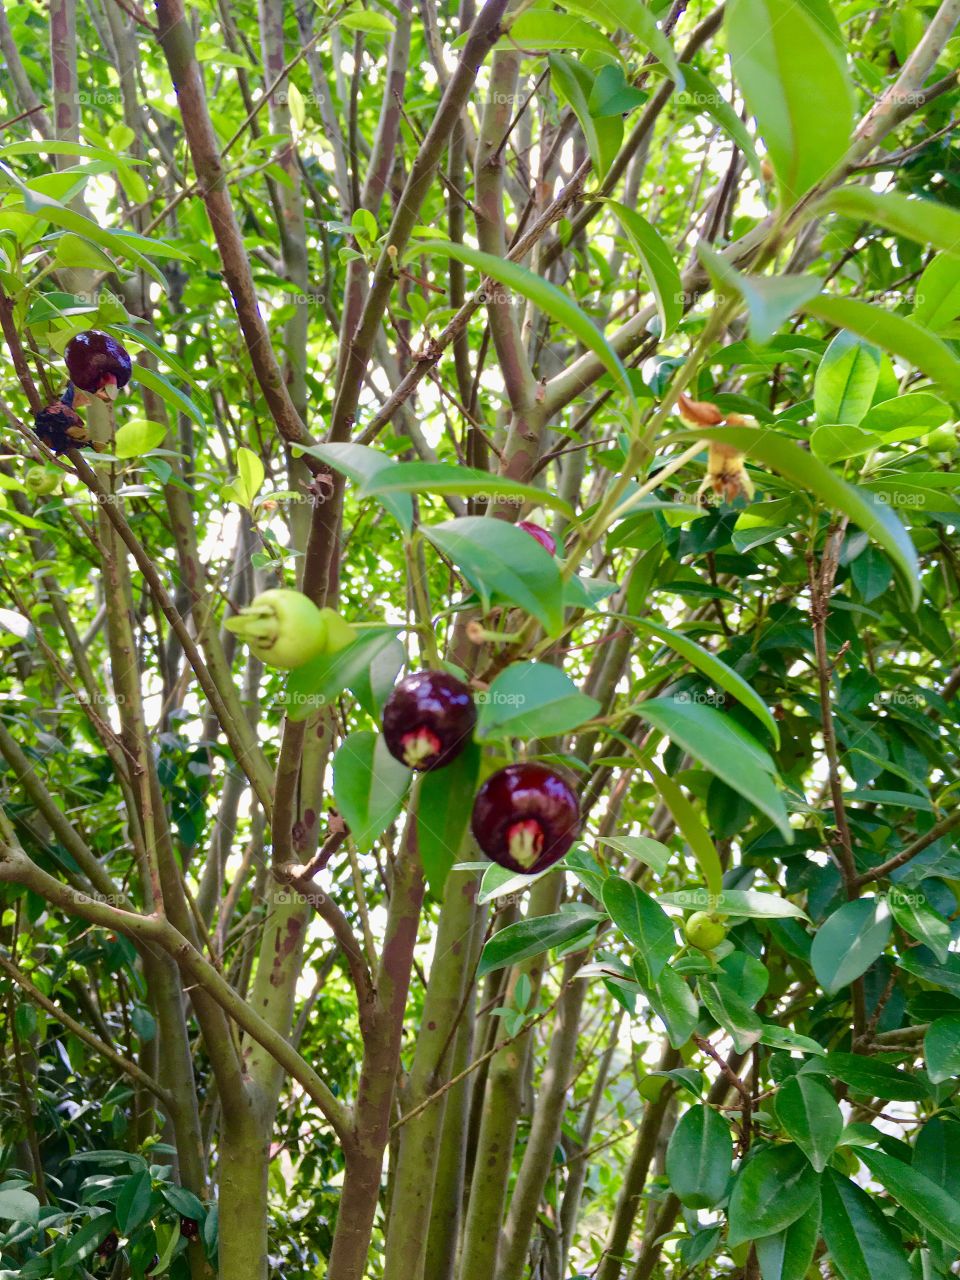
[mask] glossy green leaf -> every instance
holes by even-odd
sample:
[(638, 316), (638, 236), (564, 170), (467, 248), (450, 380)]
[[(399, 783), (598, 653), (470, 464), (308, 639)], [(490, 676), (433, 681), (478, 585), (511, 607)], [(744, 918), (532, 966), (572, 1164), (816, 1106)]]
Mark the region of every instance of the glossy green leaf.
[(708, 889), (712, 893), (719, 893), (722, 888), (722, 868), (716, 848), (697, 812), (674, 781), (651, 764), (647, 764), (647, 770), (658, 792), (670, 811), (681, 832), (693, 851)]
[[(347, 477), (358, 489), (375, 478), (385, 481), (387, 477), (382, 473), (399, 465), (390, 456), (368, 446), (350, 443), (333, 443), (298, 448), (293, 451), (297, 454), (307, 454), (316, 458)], [(412, 500), (408, 493), (402, 491), (395, 494), (384, 492), (380, 500), (382, 504), (394, 517), (405, 531), (409, 532), (413, 525), (413, 507)]]
[(502, 497), (525, 501), (573, 515), (570, 505), (555, 493), (467, 467), (444, 463), (418, 462), (395, 462), (366, 475), (359, 487), (359, 495), (380, 499), (385, 495), (409, 493), (451, 494), (468, 496), (483, 495), (490, 499)]
[(661, 323), (661, 338), (667, 338), (675, 329), (684, 315), (684, 291), (682, 281), (671, 251), (657, 230), (635, 210), (617, 201), (610, 201), (610, 206), (616, 214), (628, 236), (641, 263), (647, 280), (654, 294)]
[(875, 192), (864, 186), (848, 186), (830, 192), (818, 203), (818, 209), (863, 221), (872, 222), (908, 239), (928, 244), (946, 253), (956, 253), (960, 247), (960, 212), (944, 203), (924, 198), (914, 198), (897, 191)]
[(656, 984), (645, 989), (651, 1007), (665, 1025), (670, 1043), (673, 1047), (679, 1049), (687, 1043), (696, 1028), (699, 1018), (699, 1005), (687, 981), (668, 965), (662, 971)]
[(675, 94), (675, 101), (680, 105), (692, 108), (695, 112), (708, 114), (738, 146), (757, 181), (762, 181), (762, 172), (754, 141), (746, 127), (733, 107), (704, 73), (689, 63), (683, 63), (681, 67), (685, 84), (684, 89)]
[(494, 934), (484, 946), (478, 969), (478, 978), (496, 970), (545, 953), (550, 950), (587, 937), (604, 918), (602, 914), (588, 907), (577, 904), (576, 910), (522, 920), (508, 926)]
[(285, 698), (287, 715), (293, 721), (305, 720), (333, 703), (338, 696), (355, 682), (366, 678), (376, 658), (394, 644), (397, 629), (385, 627), (363, 631), (349, 646), (335, 652), (321, 655), (291, 672), (288, 678)]
[(792, 918), (807, 919), (807, 915), (800, 907), (775, 893), (755, 890), (723, 890), (716, 895), (697, 889), (662, 894), (658, 900), (665, 903), (680, 906), (689, 911), (710, 910), (737, 919), (750, 918), (761, 919)]
[(855, 1183), (834, 1169), (828, 1169), (823, 1177), (821, 1231), (831, 1259), (841, 1280), (910, 1280), (912, 1273), (906, 1261), (898, 1234), (885, 1217), (874, 1199)]
[[(600, 181), (604, 178), (622, 144), (623, 126), (619, 117), (594, 118), (590, 108), (589, 101), (594, 82), (593, 74), (583, 65), (574, 59), (555, 52), (549, 55), (551, 79), (559, 99), (571, 108), (576, 116), (584, 136), (595, 172)], [(569, 23), (567, 19), (555, 13), (558, 23)]]
[(921, 1100), (928, 1096), (929, 1090), (923, 1083), (911, 1074), (888, 1063), (861, 1055), (844, 1052), (829, 1052), (824, 1061), (824, 1066), (829, 1073), (848, 1085), (855, 1094), (874, 1096), (892, 1100), (915, 1101)]
[(617, 46), (591, 24), (558, 12), (548, 6), (536, 5), (532, 8), (522, 10), (509, 27), (507, 40), (525, 50), (588, 50), (615, 58), (620, 56)]
[[(928, 946), (941, 964), (946, 963), (952, 938), (951, 925), (930, 907), (919, 893), (908, 893), (894, 888), (888, 895), (888, 902), (895, 921), (907, 934)], [(906, 804), (919, 803), (910, 798)]]
[(739, 1172), (731, 1196), (728, 1212), (728, 1243), (732, 1245), (781, 1232), (807, 1212), (815, 1202), (819, 1189), (819, 1177), (799, 1148), (791, 1144), (764, 1146), (751, 1155)]
[(724, 1196), (731, 1173), (733, 1146), (729, 1125), (716, 1110), (708, 1106), (696, 1105), (688, 1109), (679, 1120), (671, 1135), (666, 1154), (665, 1167), (672, 1192), (688, 1207), (700, 1209), (712, 1207)]
[(943, 340), (911, 319), (854, 298), (821, 295), (804, 306), (807, 311), (830, 324), (850, 330), (919, 369), (930, 377), (948, 397), (957, 398), (960, 394), (960, 360)]
[(781, 1085), (776, 1095), (776, 1113), (785, 1130), (807, 1156), (814, 1168), (819, 1172), (824, 1169), (838, 1142), (844, 1126), (843, 1116), (831, 1092), (814, 1075), (802, 1074), (791, 1077)]
[(337, 751), (333, 761), (334, 797), (337, 809), (349, 827), (351, 838), (361, 852), (368, 852), (399, 814), (411, 780), (411, 771), (390, 754), (381, 735), (365, 729), (348, 734)]
[(658, 59), (678, 86), (683, 86), (683, 74), (669, 40), (660, 29), (650, 8), (641, 0), (560, 0), (562, 7), (572, 13), (579, 14), (613, 32), (623, 29), (629, 32), (641, 45)]
[(884, 951), (890, 938), (892, 926), (890, 911), (886, 899), (865, 898), (846, 903), (835, 911), (816, 932), (811, 951), (811, 962), (818, 981), (828, 994), (835, 994), (861, 976)]
[(639, 836), (598, 836), (597, 843), (611, 848), (632, 858), (645, 863), (661, 875), (665, 871), (673, 855), (670, 849), (661, 843), (649, 837)]
[(805, 1280), (813, 1260), (820, 1231), (821, 1204), (818, 1197), (807, 1211), (792, 1224), (776, 1234), (756, 1239), (755, 1246), (762, 1280)]
[(935, 1020), (928, 1029), (924, 1038), (924, 1055), (929, 1076), (933, 1083), (939, 1083), (960, 1076), (960, 1014), (949, 1014)]
[(442, 769), (429, 770), (423, 775), (417, 800), (416, 813), (417, 848), (428, 884), (435, 897), (440, 898), (446, 878), (463, 845), (470, 820), (470, 807), (463, 802), (463, 797), (476, 793), (482, 755), (474, 743), (469, 743), (455, 759)]
[(754, 739), (733, 720), (709, 706), (675, 697), (646, 700), (641, 707), (642, 717), (693, 756), (703, 765), (775, 822), (786, 839), (793, 840), (783, 799), (773, 779), (774, 768), (771, 760)]
[(710, 1015), (730, 1036), (736, 1050), (743, 1054), (758, 1041), (762, 1033), (762, 1021), (728, 980), (721, 978), (716, 981), (701, 979), (699, 986), (701, 998)]
[(663, 641), (705, 675), (714, 684), (735, 698), (755, 716), (769, 732), (775, 745), (779, 746), (780, 741), (779, 728), (767, 706), (742, 676), (722, 660), (682, 633), (648, 619), (632, 618), (631, 625), (649, 631)]
[(794, 203), (839, 162), (849, 145), (853, 125), (854, 101), (844, 53), (818, 23), (802, 0), (729, 0), (725, 12), (724, 26), (735, 77), (764, 138), (784, 204)]
[(526, 532), (502, 520), (477, 517), (463, 517), (446, 523), (422, 527), (422, 533), (437, 549), (449, 558), (481, 596), (485, 610), (489, 610), (491, 599), (495, 595), (517, 605), (539, 620), (550, 635), (557, 635), (563, 627), (563, 617), (560, 573), (556, 562), (542, 546)]
[(653, 898), (631, 881), (617, 875), (611, 875), (603, 882), (602, 895), (603, 904), (614, 923), (637, 949), (646, 967), (649, 983), (655, 984), (676, 950), (675, 928), (671, 919)]
[(477, 736), (484, 740), (513, 737), (528, 738), (546, 738), (572, 730), (598, 714), (602, 708), (596, 700), (582, 693), (564, 672), (548, 663), (524, 662), (512, 664), (497, 676), (488, 689), (476, 694), (478, 713)]
[(821, 291), (824, 283), (818, 277), (800, 275), (764, 276), (741, 273), (718, 252), (702, 241), (697, 247), (698, 254), (717, 288), (722, 292), (738, 296), (746, 306), (751, 340), (760, 345), (766, 345), (792, 314)]
[(930, 1232), (960, 1251), (960, 1203), (945, 1190), (914, 1168), (887, 1154), (868, 1148), (860, 1148), (858, 1155), (870, 1171), (893, 1197)]
[(817, 370), (814, 386), (814, 401), (818, 421), (829, 426), (855, 426), (860, 423), (870, 408), (879, 381), (881, 362), (881, 354), (878, 348), (862, 341), (853, 333), (841, 330), (830, 343)]

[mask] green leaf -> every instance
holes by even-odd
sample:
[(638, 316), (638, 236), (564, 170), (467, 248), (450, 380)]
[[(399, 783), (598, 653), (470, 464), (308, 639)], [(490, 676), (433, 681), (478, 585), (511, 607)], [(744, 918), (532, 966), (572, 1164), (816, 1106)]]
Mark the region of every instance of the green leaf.
[(507, 39), (522, 49), (532, 51), (545, 50), (589, 50), (619, 60), (620, 54), (617, 46), (593, 26), (576, 18), (571, 18), (548, 7), (538, 5), (523, 11), (510, 23), (507, 33)]
[[(941, 964), (946, 963), (952, 938), (951, 926), (928, 905), (919, 893), (906, 893), (896, 888), (888, 894), (888, 901), (894, 920), (906, 933), (922, 942), (931, 949)], [(911, 796), (904, 799), (908, 807), (921, 802), (919, 797)]]
[(570, 505), (557, 494), (471, 468), (444, 463), (400, 462), (381, 469), (366, 478), (359, 487), (359, 496), (367, 496), (379, 499), (385, 495), (403, 493), (419, 493), (473, 495), (481, 495), (489, 499), (507, 497), (558, 510), (569, 516), (573, 515)]
[(750, 338), (760, 346), (769, 343), (789, 316), (821, 291), (824, 282), (819, 277), (798, 275), (768, 276), (742, 274), (719, 253), (702, 241), (697, 245), (697, 253), (720, 292), (731, 293), (741, 298), (747, 309)]
[(712, 894), (702, 889), (694, 889), (659, 895), (659, 900), (670, 905), (680, 906), (689, 911), (710, 910), (734, 918), (753, 918), (760, 919), (793, 918), (808, 919), (806, 913), (797, 905), (774, 893), (750, 890), (723, 890), (717, 894)]
[(550, 74), (558, 99), (567, 104), (576, 116), (584, 135), (592, 164), (598, 178), (604, 178), (623, 142), (623, 122), (619, 117), (596, 119), (590, 109), (590, 95), (595, 83), (593, 73), (578, 61), (560, 54), (549, 54)]
[(594, 354), (620, 385), (632, 408), (636, 409), (636, 401), (628, 375), (619, 357), (590, 318), (559, 288), (523, 266), (461, 244), (436, 240), (418, 242), (417, 253), (434, 253), (453, 258), (473, 267), (517, 292), (532, 302), (547, 315), (564, 326)]
[(185, 413), (203, 429), (206, 425), (204, 414), (194, 399), (174, 385), (168, 378), (146, 365), (138, 363), (134, 365), (131, 377), (133, 383), (144, 386), (153, 391), (170, 406), (175, 414)]
[(416, 809), (417, 846), (428, 884), (435, 897), (440, 898), (446, 878), (462, 847), (470, 819), (470, 806), (464, 803), (464, 797), (475, 794), (480, 768), (481, 754), (474, 742), (469, 744), (446, 768), (427, 771), (422, 778)]
[(733, 107), (704, 73), (689, 63), (683, 63), (681, 67), (685, 83), (685, 88), (675, 95), (675, 101), (680, 105), (691, 108), (699, 114), (705, 113), (712, 117), (736, 144), (749, 165), (754, 177), (758, 182), (762, 181), (762, 173), (753, 138)]
[(93, 1216), (68, 1239), (63, 1241), (62, 1251), (58, 1247), (57, 1262), (61, 1268), (81, 1261), (93, 1253), (107, 1235), (112, 1226), (112, 1216), (108, 1210), (101, 1208), (91, 1209)]
[(25, 1190), (13, 1188), (0, 1189), (0, 1220), (24, 1222), (31, 1224), (37, 1224), (39, 1217), (39, 1202), (36, 1196)]
[(872, 222), (913, 241), (929, 244), (946, 253), (956, 253), (960, 244), (960, 213), (946, 204), (924, 198), (916, 199), (899, 192), (877, 193), (864, 186), (851, 186), (832, 191), (819, 201), (817, 207), (820, 212), (832, 212), (861, 221)]
[(935, 1020), (928, 1029), (924, 1038), (924, 1054), (928, 1075), (933, 1083), (938, 1084), (960, 1076), (960, 1014), (949, 1014)]
[(769, 732), (776, 746), (780, 744), (779, 728), (767, 706), (746, 681), (733, 668), (682, 633), (647, 619), (631, 617), (631, 624), (651, 632), (663, 641), (705, 675), (714, 684), (735, 698), (755, 716)]
[(478, 979), (498, 969), (544, 953), (550, 950), (587, 937), (604, 918), (602, 914), (588, 907), (577, 904), (576, 910), (522, 920), (506, 927), (493, 935), (484, 946), (477, 972)]
[(823, 424), (858, 425), (869, 409), (879, 380), (881, 361), (880, 350), (842, 329), (833, 339), (824, 354), (815, 377), (814, 402), (818, 420)]
[(116, 265), (101, 249), (82, 238), (71, 233), (64, 233), (56, 242), (56, 261), (66, 267), (113, 271)]
[(183, 1187), (173, 1184), (168, 1184), (161, 1187), (163, 1198), (180, 1214), (200, 1223), (203, 1219), (205, 1214), (204, 1205), (194, 1193)]
[(814, 1169), (820, 1172), (825, 1168), (840, 1138), (844, 1125), (842, 1113), (831, 1092), (812, 1074), (800, 1074), (789, 1078), (781, 1085), (776, 1095), (776, 1112), (787, 1133), (805, 1153)]
[(736, 1050), (744, 1053), (761, 1038), (763, 1024), (760, 1018), (741, 997), (728, 980), (721, 978), (716, 981), (702, 979), (699, 984), (700, 997), (711, 1016), (730, 1036)]
[[(786, 438), (768, 429), (748, 427), (706, 427), (697, 429), (696, 437), (726, 443), (769, 467), (812, 493), (830, 508), (843, 512), (869, 536), (884, 547), (901, 573), (915, 608), (920, 602), (919, 566), (915, 550), (906, 531), (887, 506), (878, 502), (867, 492), (849, 484), (818, 460)], [(694, 432), (677, 433), (684, 439), (694, 439)]]
[(477, 694), (478, 715), (477, 736), (483, 740), (514, 737), (527, 738), (547, 738), (574, 729), (601, 712), (600, 703), (581, 692), (564, 672), (548, 663), (526, 662), (512, 664), (496, 677), (488, 689)]
[(635, 210), (617, 201), (609, 201), (610, 206), (619, 219), (639, 258), (648, 282), (654, 294), (661, 323), (661, 340), (667, 338), (676, 328), (684, 314), (684, 290), (682, 280), (670, 249), (657, 230)]
[(886, 899), (864, 898), (843, 904), (817, 930), (811, 949), (811, 963), (818, 981), (829, 995), (835, 994), (861, 976), (883, 952), (889, 940), (892, 927), (890, 910)]
[(495, 518), (464, 517), (438, 525), (422, 526), (421, 532), (436, 548), (449, 558), (481, 596), (485, 612), (490, 610), (491, 597), (495, 594), (524, 609), (542, 623), (549, 635), (558, 635), (563, 626), (562, 581), (556, 561), (538, 542), (516, 526)]
[(675, 782), (652, 764), (646, 766), (655, 787), (666, 805), (695, 856), (709, 891), (715, 895), (722, 891), (722, 868), (716, 848), (694, 807), (686, 798)]
[(913, 1273), (906, 1260), (900, 1237), (872, 1198), (852, 1181), (834, 1169), (827, 1169), (822, 1180), (822, 1213), (821, 1230), (828, 1252), (841, 1280), (910, 1280)]
[(382, 736), (371, 731), (361, 730), (349, 734), (338, 749), (333, 759), (334, 797), (337, 809), (350, 829), (350, 835), (360, 852), (368, 852), (401, 811), (411, 778), (411, 772), (391, 755)]
[(742, 1167), (735, 1182), (728, 1211), (729, 1226), (728, 1244), (732, 1246), (782, 1231), (806, 1213), (817, 1199), (819, 1178), (801, 1150), (792, 1144), (765, 1146), (750, 1157)]
[(793, 204), (837, 164), (848, 149), (854, 118), (854, 98), (843, 51), (820, 25), (802, 0), (730, 0), (725, 10), (724, 27), (734, 73), (750, 111), (756, 118), (780, 187), (782, 205)]
[(859, 1157), (895, 1200), (921, 1223), (924, 1228), (960, 1251), (960, 1206), (956, 1199), (935, 1182), (898, 1159), (869, 1148), (860, 1148), (858, 1152)]
[[(348, 443), (334, 443), (294, 448), (295, 455), (309, 454), (347, 477), (358, 488), (378, 477), (382, 480), (386, 480), (385, 472), (399, 465), (392, 458), (378, 450), (363, 445)], [(413, 526), (413, 504), (409, 494), (402, 492), (396, 495), (384, 493), (380, 504), (393, 515), (405, 532), (409, 533)]]
[(735, 721), (709, 706), (676, 698), (649, 699), (641, 704), (640, 713), (650, 724), (659, 729), (707, 768), (775, 822), (786, 840), (792, 841), (793, 833), (782, 798), (773, 780), (774, 766), (768, 755)]
[(805, 310), (830, 324), (849, 330), (906, 361), (928, 375), (951, 399), (960, 396), (960, 361), (945, 342), (911, 319), (852, 298), (822, 295), (805, 305)]
[(892, 1100), (919, 1101), (929, 1096), (929, 1090), (923, 1083), (910, 1074), (882, 1061), (861, 1055), (842, 1052), (831, 1052), (826, 1055), (823, 1065), (830, 1074), (848, 1085), (855, 1094)]
[(664, 968), (672, 958), (676, 949), (676, 937), (673, 922), (653, 898), (631, 881), (617, 875), (611, 875), (603, 883), (602, 896), (603, 904), (614, 923), (638, 950), (645, 965), (650, 984), (655, 984)]
[(391, 626), (362, 632), (351, 644), (333, 653), (322, 654), (290, 673), (287, 682), (285, 702), (287, 715), (293, 721), (305, 720), (330, 704), (348, 687), (366, 678), (375, 660), (395, 642), (396, 631)]
[(915, 302), (912, 318), (916, 323), (934, 331), (940, 331), (960, 315), (960, 258), (952, 253), (939, 253), (925, 268), (917, 284), (915, 292)]
[(663, 969), (655, 985), (644, 990), (651, 1007), (665, 1025), (671, 1046), (676, 1049), (682, 1048), (689, 1040), (699, 1022), (699, 1005), (686, 980), (671, 967), (667, 966)]
[(764, 1045), (789, 1052), (800, 1052), (822, 1057), (826, 1057), (826, 1051), (817, 1041), (797, 1033), (791, 1029), (774, 1024), (765, 1024), (759, 1042)]
[(152, 1181), (149, 1169), (144, 1169), (125, 1180), (119, 1194), (116, 1205), (116, 1218), (118, 1230), (125, 1235), (131, 1234), (145, 1219), (149, 1210), (152, 1192)]
[(805, 1280), (813, 1260), (820, 1231), (821, 1205), (818, 1197), (808, 1210), (787, 1228), (773, 1235), (756, 1240), (755, 1247), (762, 1280)]
[(674, 1129), (668, 1145), (665, 1161), (666, 1173), (672, 1190), (684, 1205), (696, 1209), (710, 1208), (724, 1197), (731, 1172), (733, 1145), (728, 1123), (711, 1107), (697, 1104), (686, 1111)]
[(660, 61), (676, 85), (683, 87), (683, 74), (670, 42), (660, 29), (651, 11), (642, 0), (560, 0), (562, 7), (573, 13), (579, 14), (614, 32), (625, 29), (646, 49)]
[(339, 25), (347, 29), (377, 36), (389, 36), (394, 30), (394, 24), (386, 15), (370, 9), (360, 9), (347, 13), (337, 19)]
[(664, 872), (673, 856), (671, 850), (661, 843), (649, 837), (639, 836), (597, 836), (597, 844), (608, 846), (619, 852), (644, 863), (652, 868), (660, 875)]
[(117, 458), (124, 459), (138, 457), (162, 444), (168, 430), (164, 424), (143, 419), (139, 419), (124, 424), (117, 429), (112, 446), (113, 453)]

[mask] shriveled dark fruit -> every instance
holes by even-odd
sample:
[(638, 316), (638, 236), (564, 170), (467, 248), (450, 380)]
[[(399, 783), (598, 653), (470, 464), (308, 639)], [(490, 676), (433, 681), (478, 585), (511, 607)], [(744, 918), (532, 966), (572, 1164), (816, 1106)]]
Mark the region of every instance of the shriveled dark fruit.
[(519, 874), (536, 874), (546, 869), (564, 856), (577, 836), (580, 822), (579, 803), (575, 792), (561, 775), (543, 764), (532, 762), (511, 765), (499, 770), (484, 782), (475, 799), (471, 823), (474, 836), (482, 851), (501, 866)]
[(181, 1216), (180, 1221), (180, 1235), (188, 1239), (196, 1239), (199, 1234), (199, 1223), (195, 1220)]
[(556, 541), (553, 536), (547, 530), (533, 522), (527, 521), (520, 521), (518, 527), (524, 530), (543, 546), (552, 557), (556, 552)]
[(55, 401), (44, 408), (34, 419), (34, 428), (41, 441), (53, 452), (59, 455), (73, 449), (89, 446), (90, 440), (84, 422), (74, 409), (60, 401)]
[(111, 1230), (99, 1246), (97, 1250), (98, 1256), (105, 1258), (112, 1257), (116, 1252), (119, 1246), (119, 1237), (116, 1231)]
[(67, 345), (64, 356), (68, 372), (73, 383), (82, 390), (92, 395), (104, 389), (109, 394), (125, 386), (130, 380), (132, 365), (131, 356), (118, 341), (103, 331), (91, 330), (76, 335)]
[(439, 670), (411, 674), (396, 685), (384, 706), (382, 724), (385, 741), (391, 754), (410, 768), (423, 771), (444, 767), (452, 762), (462, 751), (472, 735), (477, 719), (477, 713), (470, 688), (451, 674)]

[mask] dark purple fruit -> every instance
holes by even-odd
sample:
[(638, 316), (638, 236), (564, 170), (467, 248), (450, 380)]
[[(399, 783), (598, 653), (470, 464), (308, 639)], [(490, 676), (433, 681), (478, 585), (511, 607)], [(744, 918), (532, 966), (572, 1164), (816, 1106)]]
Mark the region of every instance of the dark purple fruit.
[(521, 521), (518, 526), (529, 534), (544, 547), (551, 556), (555, 555), (556, 551), (556, 541), (551, 533), (542, 527), (532, 522), (526, 521)]
[(187, 1217), (181, 1216), (180, 1221), (180, 1232), (181, 1236), (191, 1240), (197, 1238), (199, 1234), (199, 1223), (195, 1220)]
[(563, 857), (578, 834), (580, 819), (578, 797), (564, 778), (543, 764), (532, 762), (507, 766), (495, 773), (481, 786), (474, 803), (471, 826), (476, 842), (489, 858), (511, 871), (522, 874), (540, 873)]
[(412, 769), (429, 770), (446, 766), (458, 756), (470, 739), (477, 720), (476, 708), (470, 688), (453, 675), (440, 671), (427, 671), (410, 675), (396, 685), (384, 707), (382, 725), (386, 744), (392, 755)]
[(87, 446), (90, 442), (85, 424), (76, 411), (61, 401), (55, 401), (43, 409), (34, 419), (34, 428), (41, 441), (53, 452), (59, 455), (69, 450)]
[(94, 394), (105, 388), (109, 394), (111, 388), (120, 389), (128, 383), (131, 375), (132, 365), (131, 357), (124, 347), (111, 336), (99, 330), (91, 330), (76, 335), (67, 345), (65, 352), (65, 361), (72, 382), (83, 391)]
[(97, 1250), (98, 1257), (109, 1258), (115, 1254), (119, 1246), (119, 1238), (116, 1230), (111, 1230), (99, 1246)]

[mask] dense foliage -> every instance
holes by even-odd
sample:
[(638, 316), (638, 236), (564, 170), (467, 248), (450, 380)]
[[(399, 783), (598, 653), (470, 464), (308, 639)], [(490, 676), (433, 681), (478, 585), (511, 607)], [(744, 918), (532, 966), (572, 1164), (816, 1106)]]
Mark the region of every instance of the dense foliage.
[(946, 1278), (960, 1259), (960, 935), (957, 407), (960, 402), (960, 155), (955, 137), (960, 0), (726, 0), (548, 0), (343, 4), (98, 0), (0, 3), (0, 409), (0, 1276), (47, 1280), (94, 1276), (434, 1280)]

